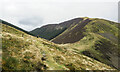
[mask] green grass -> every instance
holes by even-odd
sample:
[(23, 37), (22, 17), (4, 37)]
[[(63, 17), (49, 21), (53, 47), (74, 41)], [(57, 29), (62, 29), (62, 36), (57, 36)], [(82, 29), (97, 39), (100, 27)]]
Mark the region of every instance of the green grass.
[[(5, 70), (26, 70), (24, 71), (31, 70), (38, 70), (36, 71), (45, 70), (78, 70), (90, 68), (88, 69), (93, 70), (99, 70), (114, 69), (104, 64), (90, 58), (81, 54), (74, 54), (74, 52), (70, 49), (66, 47), (61, 47), (61, 45), (58, 45), (41, 38), (34, 37), (16, 29), (12, 27), (2, 24), (3, 28), (2, 35), (2, 48), (3, 52), (2, 63), (2, 69)], [(43, 61), (40, 59), (44, 56), (42, 55), (45, 54), (47, 59), (44, 61)], [(93, 64), (90, 63), (92, 62)]]
[(116, 24), (119, 25), (118, 23), (114, 23), (114, 24), (109, 23), (108, 21), (97, 19), (95, 19), (95, 20), (91, 22), (87, 25), (86, 26), (85, 28), (87, 32), (101, 33), (111, 33), (117, 37), (118, 37), (118, 32), (119, 30), (117, 26), (116, 25)]

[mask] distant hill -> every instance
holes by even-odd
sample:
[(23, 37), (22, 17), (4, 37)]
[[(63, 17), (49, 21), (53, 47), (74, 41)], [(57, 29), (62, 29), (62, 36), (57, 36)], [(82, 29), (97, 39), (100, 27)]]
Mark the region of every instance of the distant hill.
[(11, 24), (9, 25), (1, 22), (0, 25), (2, 25), (2, 30), (1, 34), (2, 42), (2, 70), (5, 71), (16, 71), (14, 72), (21, 71), (33, 71), (50, 70), (84, 70), (111, 70), (111, 71), (112, 72), (112, 70), (115, 70), (115, 69), (107, 65), (89, 57), (82, 54), (77, 54), (79, 53), (74, 52), (74, 50), (71, 50), (73, 49), (68, 47), (68, 48), (61, 45), (57, 44), (54, 43), (41, 38), (38, 38), (31, 35), (30, 34), (23, 31), (17, 27)]
[[(120, 34), (119, 35), (120, 29), (119, 31), (120, 23), (113, 22), (108, 20), (96, 18), (92, 18), (85, 17), (81, 18), (77, 18), (67, 21), (63, 22), (66, 24), (65, 22), (70, 22), (67, 24), (69, 24), (64, 31), (58, 33), (54, 33), (59, 35), (55, 36), (50, 36), (53, 38), (49, 40), (55, 43), (60, 44), (64, 47), (66, 47), (72, 49), (75, 53), (82, 54), (83, 54), (92, 58), (108, 65), (115, 68), (119, 69), (118, 60), (119, 62), (120, 56), (120, 45), (119, 37), (118, 37)], [(52, 27), (52, 25), (49, 25), (49, 29), (47, 25), (46, 28), (46, 30), (49, 31), (50, 27)], [(43, 34), (41, 33), (40, 33), (41, 35)], [(58, 24), (59, 25), (62, 23)], [(67, 25), (63, 26), (64, 27)], [(39, 28), (40, 29), (43, 27)], [(45, 33), (47, 32), (42, 32)], [(53, 27), (55, 28), (57, 27)], [(36, 33), (38, 33), (37, 31)]]
[(79, 22), (83, 20), (83, 18), (78, 18), (74, 19), (60, 23), (61, 24), (50, 24), (40, 27), (42, 28), (37, 28), (29, 32), (32, 34), (36, 36), (38, 36), (45, 39), (50, 40), (54, 38), (63, 32), (68, 28), (73, 25), (75, 25), (79, 23)]

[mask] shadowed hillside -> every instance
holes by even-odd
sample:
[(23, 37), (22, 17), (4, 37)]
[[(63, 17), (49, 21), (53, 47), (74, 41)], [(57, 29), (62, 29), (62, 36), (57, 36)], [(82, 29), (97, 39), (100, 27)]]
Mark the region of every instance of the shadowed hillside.
[(13, 27), (12, 26), (0, 23), (2, 26), (2, 37), (2, 67), (3, 71), (8, 71), (15, 70), (13, 71), (24, 70), (26, 71), (31, 70), (37, 71), (46, 70), (111, 70), (111, 72), (115, 69), (113, 68), (108, 66), (84, 55), (76, 53), (71, 49), (66, 47), (62, 47), (62, 46), (48, 41), (44, 39), (35, 37), (28, 34)]
[(70, 26), (66, 31), (62, 33), (58, 36), (53, 39), (52, 38), (52, 42), (54, 42), (59, 44), (63, 43), (61, 44), (68, 43), (73, 43), (78, 41), (84, 37), (83, 32), (84, 32), (84, 28), (83, 30), (84, 26), (85, 26), (92, 20), (89, 19), (84, 19), (84, 20), (80, 22), (75, 25)]

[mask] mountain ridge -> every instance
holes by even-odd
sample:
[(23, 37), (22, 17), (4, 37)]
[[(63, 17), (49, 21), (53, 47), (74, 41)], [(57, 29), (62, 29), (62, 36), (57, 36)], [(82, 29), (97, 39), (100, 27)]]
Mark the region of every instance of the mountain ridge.
[(120, 58), (119, 55), (120, 55), (119, 51), (120, 53), (119, 37), (118, 37), (120, 34), (119, 35), (120, 29), (119, 31), (120, 23), (113, 22), (108, 20), (96, 18), (88, 18), (86, 17), (81, 20), (83, 21), (78, 22), (74, 24), (73, 25), (74, 21), (70, 23), (71, 25), (64, 31), (52, 39), (49, 41), (51, 41), (58, 44), (63, 45), (63, 47), (66, 47), (71, 49), (75, 52), (79, 54), (83, 54), (92, 58), (108, 65), (115, 68), (119, 69), (119, 67), (118, 63), (117, 63)]

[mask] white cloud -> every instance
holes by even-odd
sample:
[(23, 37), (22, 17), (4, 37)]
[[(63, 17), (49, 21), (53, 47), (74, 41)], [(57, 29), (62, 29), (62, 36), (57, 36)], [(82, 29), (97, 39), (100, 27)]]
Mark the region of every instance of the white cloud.
[[(117, 21), (118, 17), (118, 9), (117, 2), (120, 0), (0, 0), (0, 18), (20, 27), (26, 30), (31, 30), (35, 28), (31, 25), (30, 24), (28, 28), (26, 25), (18, 23), (21, 21), (21, 20), (33, 17), (38, 17), (42, 18), (44, 20), (42, 20), (43, 22), (39, 24), (33, 24), (37, 27), (39, 27), (45, 24), (57, 23), (74, 18), (78, 17), (82, 17), (86, 16), (91, 17), (95, 17), (108, 19), (113, 21)], [(33, 19), (35, 18), (31, 18)]]

